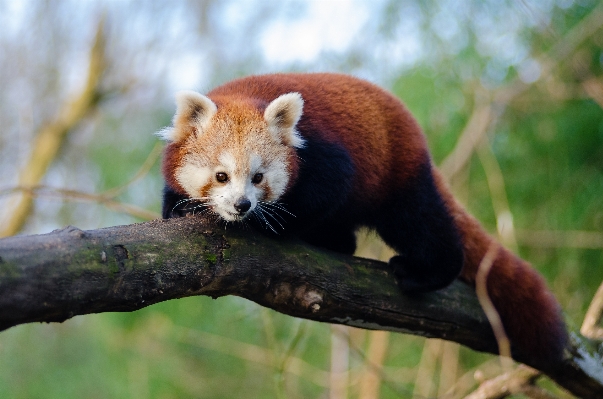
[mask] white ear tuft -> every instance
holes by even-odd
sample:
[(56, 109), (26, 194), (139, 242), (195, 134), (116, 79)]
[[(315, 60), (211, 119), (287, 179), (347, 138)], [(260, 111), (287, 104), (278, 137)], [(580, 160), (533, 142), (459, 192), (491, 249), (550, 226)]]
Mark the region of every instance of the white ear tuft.
[(174, 128), (166, 128), (158, 132), (157, 135), (166, 141), (179, 142), (189, 135), (191, 131), (202, 132), (207, 126), (214, 115), (217, 111), (217, 107), (213, 101), (207, 97), (199, 93), (192, 91), (181, 91), (176, 94), (176, 102), (177, 108), (176, 113), (173, 119)]
[(285, 144), (297, 148), (303, 147), (304, 143), (303, 139), (296, 130), (295, 127), (302, 115), (304, 102), (300, 93), (292, 92), (280, 96), (271, 102), (266, 109), (264, 113), (264, 118), (268, 125), (270, 131)]
[(206, 124), (216, 112), (217, 108), (211, 99), (199, 93), (192, 91), (181, 91), (176, 94), (177, 111), (174, 120), (175, 124), (180, 123), (187, 124), (194, 127)]
[(156, 132), (155, 135), (159, 137), (161, 139), (165, 141), (175, 141), (173, 140), (174, 134), (174, 128), (170, 127), (166, 127)]

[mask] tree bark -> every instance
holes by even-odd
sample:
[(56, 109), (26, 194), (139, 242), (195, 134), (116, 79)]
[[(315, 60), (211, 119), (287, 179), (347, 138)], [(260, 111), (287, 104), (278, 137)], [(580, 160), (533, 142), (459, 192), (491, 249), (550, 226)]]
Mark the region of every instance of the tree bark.
[[(386, 263), (327, 252), (294, 240), (269, 238), (257, 233), (229, 228), (225, 230), (207, 225), (197, 218), (189, 217), (85, 231), (70, 227), (43, 235), (19, 236), (0, 239), (0, 330), (28, 322), (61, 322), (76, 315), (114, 311), (132, 311), (166, 300), (195, 295), (220, 296), (237, 295), (289, 315), (323, 322), (344, 324), (367, 329), (386, 330), (454, 341), (479, 351), (497, 353), (497, 342), (472, 288), (459, 281), (444, 289), (428, 294), (410, 296), (402, 295)], [(542, 370), (555, 381), (578, 396), (588, 398), (603, 397), (603, 364), (599, 348), (574, 332), (563, 362)], [(530, 359), (517, 354), (517, 361), (532, 365)]]

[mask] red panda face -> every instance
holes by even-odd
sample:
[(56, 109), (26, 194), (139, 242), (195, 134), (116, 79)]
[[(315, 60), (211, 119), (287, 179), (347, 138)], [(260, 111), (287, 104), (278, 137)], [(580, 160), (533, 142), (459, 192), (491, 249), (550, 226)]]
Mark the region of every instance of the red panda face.
[(290, 176), (288, 160), (293, 149), (303, 146), (303, 141), (294, 128), (301, 115), (303, 102), (299, 93), (290, 93), (280, 96), (269, 104), (263, 114), (250, 102), (242, 99), (220, 98), (217, 105), (210, 99), (195, 92), (182, 92), (177, 95), (177, 109), (173, 128), (165, 129), (158, 134), (170, 142), (169, 146), (178, 146), (178, 151), (166, 151), (166, 156), (178, 159), (164, 159), (166, 179), (174, 188), (186, 193), (190, 198), (201, 202), (200, 209), (217, 215), (227, 222), (241, 220), (255, 212), (262, 218), (262, 205), (276, 201), (284, 194)]

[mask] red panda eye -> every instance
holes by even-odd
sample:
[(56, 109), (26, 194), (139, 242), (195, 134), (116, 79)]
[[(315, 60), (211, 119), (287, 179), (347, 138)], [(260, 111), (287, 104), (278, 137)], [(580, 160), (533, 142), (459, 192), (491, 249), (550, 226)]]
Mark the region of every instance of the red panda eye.
[(228, 176), (226, 173), (220, 172), (218, 173), (216, 173), (216, 180), (221, 183), (226, 183), (228, 180)]
[(261, 173), (257, 173), (253, 176), (252, 181), (252, 183), (255, 184), (259, 184), (263, 179), (263, 174)]

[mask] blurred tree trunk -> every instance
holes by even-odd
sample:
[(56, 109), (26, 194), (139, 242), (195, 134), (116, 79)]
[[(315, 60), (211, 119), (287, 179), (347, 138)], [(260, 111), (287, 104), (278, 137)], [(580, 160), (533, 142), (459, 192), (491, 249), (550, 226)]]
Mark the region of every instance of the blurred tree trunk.
[[(34, 187), (40, 183), (70, 132), (87, 115), (93, 110), (101, 97), (99, 86), (105, 67), (105, 46), (103, 24), (102, 19), (98, 26), (93, 46), (90, 51), (87, 81), (81, 92), (70, 102), (64, 104), (56, 119), (44, 125), (37, 134), (34, 142), (29, 160), (19, 174), (19, 187)], [(4, 237), (14, 235), (22, 229), (32, 211), (33, 203), (33, 195), (24, 191), (14, 204), (9, 204), (10, 216), (0, 232), (0, 237)]]

